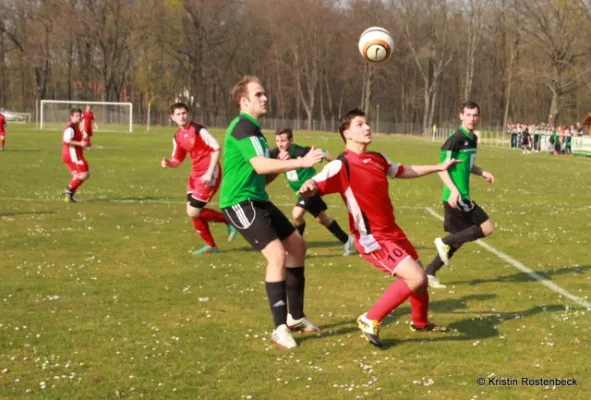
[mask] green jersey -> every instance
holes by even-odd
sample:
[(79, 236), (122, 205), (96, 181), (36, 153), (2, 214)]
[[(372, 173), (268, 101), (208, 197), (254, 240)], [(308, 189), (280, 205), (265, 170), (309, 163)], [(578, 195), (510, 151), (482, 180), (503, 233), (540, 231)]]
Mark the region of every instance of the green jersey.
[[(296, 194), (298, 198), (300, 196), (297, 193), (304, 182), (316, 175), (316, 170), (312, 167), (305, 168), (301, 168), (285, 172), (284, 174), (291, 188)], [(289, 150), (290, 158), (293, 159), (298, 159), (304, 157), (311, 149), (311, 147), (303, 147), (293, 144)], [(275, 148), (270, 151), (270, 158), (277, 158), (279, 154), (279, 149)]]
[[(440, 162), (444, 162), (453, 159), (464, 161), (451, 167), (448, 170), (451, 179), (457, 188), (463, 200), (470, 199), (469, 186), (470, 175), (476, 157), (477, 149), (477, 136), (467, 130), (461, 126), (455, 133), (450, 136), (441, 148), (441, 153)], [(444, 185), (442, 198), (445, 203), (450, 197), (450, 190)]]
[(270, 201), (265, 188), (268, 177), (256, 173), (249, 160), (258, 156), (269, 157), (269, 151), (267, 142), (261, 131), (259, 122), (246, 113), (242, 113), (230, 123), (226, 132), (224, 144), (223, 169), (223, 177), (221, 185), (220, 208), (226, 208), (247, 200)]

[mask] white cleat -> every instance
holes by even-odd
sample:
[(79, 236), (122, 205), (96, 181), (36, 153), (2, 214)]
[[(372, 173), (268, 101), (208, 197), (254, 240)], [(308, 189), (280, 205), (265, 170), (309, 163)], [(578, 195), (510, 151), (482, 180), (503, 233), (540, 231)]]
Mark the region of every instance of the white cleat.
[(349, 256), (353, 254), (354, 250), (354, 244), (355, 236), (353, 235), (349, 235), (348, 241), (344, 244), (344, 251), (343, 256)]
[(272, 331), (271, 341), (275, 343), (279, 346), (283, 348), (289, 349), (297, 347), (297, 343), (292, 336), (291, 333), (286, 324), (282, 324)]
[(449, 255), (448, 255), (451, 248), (449, 245), (444, 244), (441, 238), (436, 238), (434, 241), (435, 246), (442, 261), (446, 266), (449, 265)]
[(287, 326), (290, 331), (307, 332), (318, 332), (321, 330), (313, 324), (310, 320), (305, 317), (295, 320), (289, 313), (287, 316)]
[(427, 275), (428, 281), (428, 286), (432, 288), (438, 289), (442, 289), (448, 287), (440, 282), (434, 275)]

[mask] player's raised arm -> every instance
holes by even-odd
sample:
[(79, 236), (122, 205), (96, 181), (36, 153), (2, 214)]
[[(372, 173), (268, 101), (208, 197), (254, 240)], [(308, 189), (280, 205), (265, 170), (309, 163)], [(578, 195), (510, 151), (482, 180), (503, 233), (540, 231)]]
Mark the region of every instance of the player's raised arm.
[(490, 172), (483, 170), (479, 167), (474, 164), (472, 167), (471, 172), (473, 174), (480, 176), (488, 182), (490, 183), (494, 183), (495, 182), (495, 178)]
[(349, 187), (347, 169), (342, 160), (334, 160), (325, 166), (322, 171), (303, 184), (298, 193), (303, 196), (311, 195), (317, 192), (320, 196), (333, 193), (344, 193), (347, 189)]
[(451, 159), (440, 164), (432, 165), (407, 165), (403, 166), (402, 172), (395, 176), (398, 178), (402, 178), (407, 179), (416, 178), (431, 174), (436, 172), (445, 171), (452, 166), (458, 164), (462, 162), (461, 160)]
[(316, 149), (312, 148), (304, 157), (297, 159), (279, 160), (268, 158), (263, 155), (262, 154), (252, 158), (249, 161), (256, 173), (260, 175), (276, 174), (290, 171), (295, 169), (311, 167), (322, 160), (324, 156), (324, 152), (320, 149)]

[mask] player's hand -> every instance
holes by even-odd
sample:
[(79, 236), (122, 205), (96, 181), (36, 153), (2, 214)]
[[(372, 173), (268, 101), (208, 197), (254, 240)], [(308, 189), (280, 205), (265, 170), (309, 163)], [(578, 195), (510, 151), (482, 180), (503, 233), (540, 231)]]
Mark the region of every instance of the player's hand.
[(302, 196), (310, 196), (314, 194), (317, 190), (317, 186), (316, 182), (312, 179), (309, 179), (302, 185), (298, 191), (298, 193)]
[(280, 160), (287, 160), (291, 158), (289, 153), (286, 151), (281, 151), (278, 155), (277, 159), (278, 158)]
[(451, 192), (448, 201), (449, 206), (455, 209), (458, 208), (458, 205), (461, 200), (461, 196), (459, 192), (456, 190)]
[(213, 186), (213, 174), (209, 172), (207, 172), (200, 177), (200, 181), (205, 185), (209, 187), (209, 186)]
[(463, 162), (462, 160), (455, 159), (451, 159), (443, 163), (439, 164), (440, 169), (439, 170), (439, 171), (443, 171), (453, 166)]
[(300, 159), (302, 162), (302, 167), (306, 168), (314, 166), (316, 163), (321, 162), (324, 157), (325, 152), (320, 149), (316, 149), (312, 147), (305, 156)]
[(170, 161), (166, 158), (163, 158), (161, 161), (161, 167), (164, 168), (168, 167), (170, 165)]
[(486, 171), (482, 171), (482, 175), (481, 175), (483, 179), (484, 179), (489, 183), (494, 183), (495, 181), (495, 177), (490, 173)]

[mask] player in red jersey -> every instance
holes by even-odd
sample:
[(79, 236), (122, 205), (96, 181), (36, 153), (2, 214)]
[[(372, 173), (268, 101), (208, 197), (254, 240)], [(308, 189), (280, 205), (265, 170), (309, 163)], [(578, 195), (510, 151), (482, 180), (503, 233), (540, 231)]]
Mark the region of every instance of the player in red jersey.
[(7, 124), (4, 115), (0, 113), (0, 150), (3, 151), (5, 150), (5, 142), (6, 128)]
[(88, 144), (79, 128), (82, 111), (76, 107), (70, 110), (70, 121), (66, 126), (63, 134), (62, 161), (68, 168), (72, 176), (72, 179), (63, 194), (65, 202), (76, 202), (73, 196), (80, 185), (89, 178), (89, 165), (84, 157), (83, 150)]
[(84, 138), (88, 141), (88, 147), (92, 147), (91, 138), (93, 135), (93, 125), (98, 131), (98, 126), (95, 121), (94, 115), (91, 109), (90, 105), (86, 105), (85, 110), (82, 117), (82, 130)]
[(380, 323), (392, 311), (410, 297), (412, 319), (411, 328), (416, 331), (445, 331), (446, 328), (428, 322), (429, 297), (427, 290), (427, 277), (420, 263), (416, 250), (396, 222), (390, 197), (387, 178), (415, 178), (444, 170), (460, 161), (453, 160), (437, 165), (404, 165), (392, 163), (388, 158), (380, 153), (367, 151), (367, 147), (372, 141), (372, 133), (362, 110), (354, 109), (343, 116), (340, 121), (339, 132), (346, 144), (345, 152), (329, 164), (319, 173), (303, 184), (299, 191), (301, 195), (340, 193), (349, 211), (350, 230), (355, 236), (355, 244), (362, 257), (381, 270), (398, 278), (386, 291), (367, 313), (362, 314), (357, 321), (358, 326), (362, 331), (366, 340), (378, 347), (382, 346), (379, 334)]
[(235, 228), (226, 222), (222, 213), (205, 207), (218, 190), (222, 177), (221, 167), (219, 163), (220, 153), (220, 145), (202, 124), (190, 120), (188, 116), (188, 106), (183, 103), (175, 103), (170, 107), (171, 119), (178, 125), (178, 129), (173, 138), (173, 150), (171, 159), (163, 158), (160, 166), (175, 168), (179, 167), (188, 154), (192, 161), (192, 169), (187, 185), (187, 203), (186, 210), (188, 215), (191, 219), (196, 230), (205, 243), (204, 247), (193, 252), (196, 255), (219, 252), (209, 228), (209, 222), (226, 223), (229, 241), (234, 239), (237, 232)]

